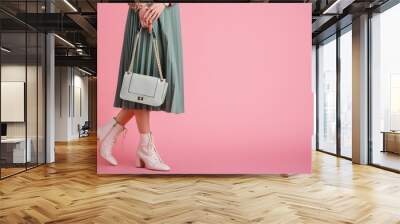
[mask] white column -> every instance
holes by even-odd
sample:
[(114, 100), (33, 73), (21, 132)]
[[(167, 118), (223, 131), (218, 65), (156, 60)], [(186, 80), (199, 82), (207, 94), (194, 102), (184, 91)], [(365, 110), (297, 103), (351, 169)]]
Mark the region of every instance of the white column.
[(352, 82), (352, 93), (353, 97), (352, 102), (352, 159), (354, 163), (361, 164), (368, 164), (368, 15), (365, 14), (353, 19), (352, 30), (352, 65), (353, 73)]
[[(55, 45), (54, 34), (50, 33), (46, 35), (46, 97), (46, 163), (51, 163), (55, 162), (55, 146), (54, 142), (55, 130)], [(47, 12), (54, 12), (54, 7), (51, 1), (47, 1), (46, 8), (47, 6)]]

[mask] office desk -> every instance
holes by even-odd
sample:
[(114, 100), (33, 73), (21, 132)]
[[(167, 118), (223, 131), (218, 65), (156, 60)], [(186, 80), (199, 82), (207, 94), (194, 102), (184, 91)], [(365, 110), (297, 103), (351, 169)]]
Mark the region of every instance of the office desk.
[(383, 148), (382, 152), (390, 152), (398, 154), (400, 154), (400, 132), (384, 131), (386, 132), (382, 132), (383, 134)]
[[(25, 142), (25, 138), (7, 138), (5, 139), (1, 139), (1, 159), (5, 160), (5, 163), (22, 163), (31, 162), (31, 156), (32, 158), (31, 150), (32, 141), (29, 137)], [(25, 146), (27, 142), (26, 152), (25, 150)]]

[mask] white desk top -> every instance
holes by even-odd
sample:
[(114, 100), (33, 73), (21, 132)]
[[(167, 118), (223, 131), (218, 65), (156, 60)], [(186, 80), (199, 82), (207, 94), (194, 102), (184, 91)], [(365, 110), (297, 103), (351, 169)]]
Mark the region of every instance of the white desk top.
[[(20, 143), (25, 141), (25, 138), (4, 138), (6, 139), (1, 139), (1, 143)], [(28, 140), (29, 142), (29, 137)]]

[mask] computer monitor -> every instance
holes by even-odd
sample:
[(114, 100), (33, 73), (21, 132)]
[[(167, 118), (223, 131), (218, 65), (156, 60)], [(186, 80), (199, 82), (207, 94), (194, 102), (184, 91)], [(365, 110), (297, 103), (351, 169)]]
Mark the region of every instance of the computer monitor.
[(1, 123), (1, 137), (6, 137), (7, 135), (7, 124), (5, 123)]

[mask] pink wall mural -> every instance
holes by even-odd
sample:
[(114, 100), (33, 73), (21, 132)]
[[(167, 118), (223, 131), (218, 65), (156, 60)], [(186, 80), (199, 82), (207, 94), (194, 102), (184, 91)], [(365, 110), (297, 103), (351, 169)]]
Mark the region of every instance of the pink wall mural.
[[(185, 113), (176, 115), (163, 112), (151, 112), (152, 131), (157, 148), (163, 159), (171, 166), (171, 170), (167, 172), (152, 171), (135, 167), (135, 152), (139, 137), (134, 119), (128, 124), (125, 138), (121, 137), (115, 146), (114, 153), (119, 162), (119, 166), (111, 166), (98, 155), (98, 174), (133, 174), (152, 173), (175, 174), (255, 174), (278, 173), (311, 173), (311, 142), (313, 127), (313, 102), (311, 84), (311, 4), (266, 4), (262, 3), (244, 4), (220, 4), (180, 4), (184, 70)], [(113, 107), (126, 18), (128, 10), (128, 4), (98, 4), (98, 122), (100, 126), (116, 114), (119, 109)]]

